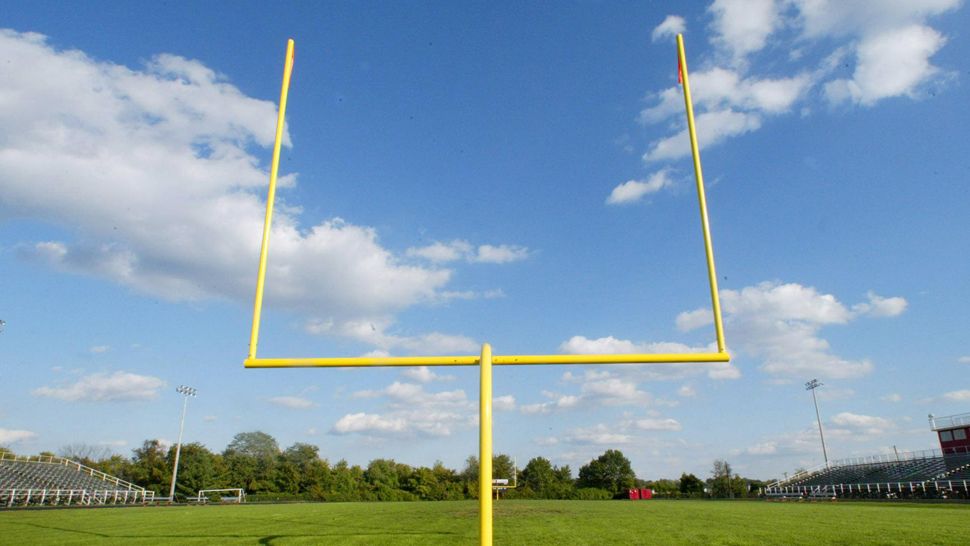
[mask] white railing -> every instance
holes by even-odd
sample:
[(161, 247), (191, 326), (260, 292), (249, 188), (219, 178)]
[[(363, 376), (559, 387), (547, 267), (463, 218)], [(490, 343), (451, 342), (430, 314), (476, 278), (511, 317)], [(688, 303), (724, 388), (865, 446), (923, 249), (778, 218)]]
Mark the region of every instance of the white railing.
[(84, 473), (101, 480), (110, 483), (127, 490), (144, 492), (145, 488), (89, 467), (72, 460), (60, 457), (52, 456), (20, 456), (4, 452), (0, 454), (0, 461), (7, 461), (37, 463), (52, 464), (59, 464), (71, 467), (75, 467), (79, 472)]
[(933, 479), (935, 480), (913, 481), (879, 482), (829, 485), (801, 485), (774, 487), (766, 487), (764, 491), (766, 497), (800, 496), (809, 497), (832, 496), (836, 497), (848, 494), (885, 495), (896, 493), (910, 493), (934, 491), (938, 494), (950, 491), (970, 491), (970, 480), (951, 480)]
[(766, 488), (774, 488), (782, 486), (786, 484), (804, 479), (831, 466), (831, 464), (827, 466), (824, 462), (811, 468), (797, 472), (791, 476), (790, 476), (767, 485)]
[(904, 452), (889, 454), (883, 454), (864, 457), (839, 459), (830, 463), (832, 467), (898, 462), (926, 459), (935, 458), (939, 458), (943, 455), (940, 449), (930, 449), (911, 452)]
[(9, 489), (0, 489), (0, 507), (28, 506), (87, 505), (133, 504), (154, 502), (154, 491), (146, 491), (118, 489), (113, 490), (109, 489), (98, 490), (78, 489), (22, 488), (13, 488)]
[(962, 426), (970, 426), (970, 413), (965, 413), (961, 414), (939, 417), (931, 416), (930, 419), (931, 429), (935, 431)]

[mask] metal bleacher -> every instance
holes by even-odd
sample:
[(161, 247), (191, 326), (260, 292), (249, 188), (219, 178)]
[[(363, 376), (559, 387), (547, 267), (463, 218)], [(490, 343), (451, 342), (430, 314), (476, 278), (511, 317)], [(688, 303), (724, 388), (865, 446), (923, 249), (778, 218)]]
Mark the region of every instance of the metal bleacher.
[(7, 453), (0, 453), (0, 508), (35, 505), (93, 505), (146, 503), (154, 500), (154, 492), (68, 459), (51, 456), (17, 456)]
[(769, 484), (764, 491), (765, 497), (782, 499), (789, 498), (886, 497), (966, 496), (970, 479), (970, 454), (944, 454), (939, 449), (841, 460), (800, 472), (788, 479)]

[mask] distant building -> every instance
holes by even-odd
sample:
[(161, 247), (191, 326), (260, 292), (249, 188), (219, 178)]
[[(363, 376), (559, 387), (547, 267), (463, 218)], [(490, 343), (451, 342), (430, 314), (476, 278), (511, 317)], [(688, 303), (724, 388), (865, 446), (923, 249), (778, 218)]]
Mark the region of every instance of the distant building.
[(930, 413), (929, 418), (931, 427), (938, 435), (941, 451), (944, 456), (970, 453), (970, 413), (965, 413), (937, 418)]

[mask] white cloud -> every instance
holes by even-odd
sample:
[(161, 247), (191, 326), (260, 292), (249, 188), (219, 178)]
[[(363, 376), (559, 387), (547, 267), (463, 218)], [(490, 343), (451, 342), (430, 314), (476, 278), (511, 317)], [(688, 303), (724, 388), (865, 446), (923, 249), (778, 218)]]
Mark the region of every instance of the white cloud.
[(406, 255), (412, 257), (419, 257), (435, 263), (444, 263), (456, 261), (463, 259), (473, 250), (472, 245), (466, 241), (460, 240), (456, 240), (449, 243), (435, 242), (430, 245), (423, 247), (414, 247), (407, 249)]
[(894, 317), (903, 313), (908, 305), (907, 300), (901, 297), (896, 297), (884, 298), (871, 291), (867, 294), (869, 302), (857, 304), (852, 307), (853, 311), (857, 313), (874, 317)]
[(882, 33), (864, 38), (856, 50), (856, 65), (852, 79), (839, 79), (828, 82), (825, 86), (825, 93), (832, 103), (850, 101), (866, 106), (871, 106), (882, 99), (901, 96), (916, 97), (920, 86), (939, 73), (939, 69), (931, 64), (929, 59), (947, 42), (940, 33), (929, 27), (920, 25), (910, 26), (888, 30)]
[[(729, 109), (703, 113), (696, 116), (696, 123), (698, 146), (703, 149), (720, 142), (728, 138), (756, 130), (761, 127), (761, 117), (754, 113), (740, 112)], [(678, 159), (690, 154), (690, 148), (688, 130), (685, 128), (675, 135), (655, 141), (651, 144), (651, 148), (643, 156), (643, 160), (647, 162)]]
[(593, 401), (604, 405), (647, 404), (653, 399), (648, 394), (638, 389), (635, 381), (611, 377), (611, 378), (588, 381), (581, 386), (582, 399)]
[[(930, 60), (947, 43), (946, 37), (927, 23), (929, 19), (960, 7), (961, 0), (886, 0), (878, 2), (863, 0), (715, 0), (710, 6), (713, 53), (696, 61), (699, 70), (691, 71), (690, 80), (696, 115), (699, 147), (705, 148), (760, 129), (768, 118), (793, 111), (797, 106), (802, 115), (809, 115), (820, 100), (869, 106), (889, 97), (919, 98), (931, 84), (939, 87), (949, 82), (957, 73), (937, 68)], [(689, 155), (687, 132), (683, 119), (682, 87), (672, 86), (647, 96), (655, 102), (639, 114), (643, 124), (662, 124), (668, 135), (652, 139), (643, 157), (645, 162), (673, 161)], [(753, 63), (752, 58), (766, 49), (789, 51), (789, 63)], [(654, 30), (653, 38), (664, 36), (680, 23), (670, 18)], [(852, 77), (832, 76), (851, 64)], [(639, 188), (634, 183), (622, 189), (629, 191)]]
[(675, 320), (675, 323), (678, 329), (685, 332), (714, 323), (713, 310), (706, 308), (702, 308), (693, 311), (683, 312), (679, 313)]
[(946, 400), (963, 402), (964, 401), (970, 401), (970, 390), (965, 389), (963, 390), (958, 390), (945, 393), (943, 396)]
[[(0, 208), (39, 221), (69, 227), (78, 239), (24, 242), (19, 255), (44, 262), (61, 270), (101, 277), (151, 295), (177, 301), (223, 298), (250, 302), (264, 214), (267, 177), (262, 150), (273, 143), (276, 111), (273, 101), (253, 99), (200, 62), (164, 54), (135, 69), (93, 59), (78, 51), (61, 51), (49, 46), (42, 35), (0, 31), (0, 79), (4, 100), (0, 102)], [(274, 220), (266, 288), (266, 306), (292, 310), (310, 316), (326, 308), (324, 320), (336, 323), (388, 317), (413, 305), (436, 302), (453, 273), (447, 269), (409, 265), (380, 244), (376, 230), (334, 217), (308, 227), (297, 224), (298, 209), (287, 205), (281, 193)], [(295, 173), (280, 178), (281, 190), (296, 183)]]
[(849, 101), (869, 107), (885, 98), (901, 96), (916, 97), (923, 86), (940, 73), (939, 69), (930, 63), (930, 58), (945, 45), (946, 39), (937, 31), (926, 24), (927, 19), (961, 7), (961, 0), (884, 0), (879, 2), (828, 0), (794, 0), (793, 4), (797, 10), (797, 22), (806, 38), (848, 38), (852, 40), (847, 48), (855, 57), (854, 72), (851, 79), (838, 79), (825, 83), (824, 88), (828, 99), (833, 102)]
[(0, 428), (0, 445), (6, 446), (31, 440), (37, 437), (36, 433), (32, 431)]
[(412, 257), (419, 257), (434, 263), (444, 263), (462, 260), (471, 263), (488, 263), (499, 264), (520, 261), (528, 258), (530, 252), (527, 247), (505, 244), (497, 245), (485, 244), (475, 247), (466, 241), (462, 240), (455, 240), (448, 243), (436, 242), (424, 247), (414, 247), (407, 249), (406, 255)]
[(616, 432), (609, 427), (603, 424), (599, 424), (593, 427), (574, 429), (565, 435), (564, 439), (567, 443), (585, 445), (621, 445), (630, 443), (632, 436)]
[(892, 393), (884, 396), (879, 399), (887, 402), (896, 403), (902, 401), (902, 396), (897, 393)]
[[(855, 305), (851, 310), (830, 294), (820, 294), (816, 289), (793, 283), (783, 284), (766, 282), (738, 290), (722, 290), (720, 295), (726, 322), (731, 333), (731, 342), (750, 354), (763, 359), (762, 369), (770, 374), (800, 377), (820, 376), (834, 378), (858, 377), (872, 372), (873, 364), (867, 360), (848, 360), (833, 354), (827, 341), (818, 335), (823, 326), (846, 324), (861, 315), (876, 316), (896, 316), (906, 308), (904, 298), (883, 298), (870, 292), (869, 303)], [(698, 318), (709, 311), (700, 309), (678, 316), (678, 328), (687, 329), (705, 324)]]
[(961, 363), (965, 363), (970, 364), (970, 355), (966, 356), (962, 356), (958, 358), (958, 362)]
[(619, 185), (614, 188), (606, 201), (607, 204), (625, 204), (637, 202), (646, 195), (653, 194), (673, 184), (666, 169), (653, 174), (648, 180), (630, 180)]
[(455, 377), (451, 375), (440, 375), (434, 372), (427, 366), (408, 367), (401, 373), (404, 377), (423, 383), (428, 383), (434, 381), (449, 381), (455, 379)]
[(677, 420), (670, 418), (660, 419), (649, 418), (645, 419), (639, 419), (634, 422), (635, 427), (641, 430), (650, 431), (678, 431), (682, 430), (682, 425)]
[(493, 398), (493, 409), (496, 411), (514, 411), (516, 408), (516, 401), (514, 395), (505, 395)]
[(695, 397), (697, 394), (696, 390), (692, 385), (685, 384), (678, 389), (677, 394), (682, 397)]
[(879, 417), (851, 413), (849, 412), (842, 412), (832, 418), (832, 423), (836, 425), (871, 435), (878, 435), (886, 432), (890, 429), (895, 428), (893, 422), (887, 419)]
[(477, 352), (480, 347), (478, 342), (465, 336), (445, 334), (438, 332), (433, 332), (411, 336), (405, 336), (387, 333), (394, 321), (388, 317), (357, 320), (348, 320), (340, 322), (318, 319), (308, 321), (305, 327), (308, 332), (316, 334), (333, 334), (357, 340), (378, 347), (378, 351), (371, 351), (370, 356), (378, 357), (391, 355), (392, 351), (402, 351), (406, 353), (430, 355), (439, 354), (464, 354)]
[(312, 401), (302, 397), (296, 396), (276, 396), (268, 399), (269, 402), (275, 405), (291, 409), (310, 409), (319, 405)]
[(96, 345), (98, 346), (93, 346), (88, 350), (94, 354), (100, 354), (108, 352), (110, 350), (110, 346), (106, 345)]
[(165, 381), (157, 377), (140, 375), (128, 372), (119, 371), (111, 374), (105, 373), (97, 373), (83, 377), (75, 383), (58, 387), (43, 386), (32, 391), (32, 395), (54, 398), (66, 401), (89, 401), (94, 402), (115, 401), (148, 400), (157, 398), (159, 389), (166, 385)]
[(745, 452), (751, 455), (773, 455), (777, 453), (778, 449), (777, 442), (771, 441), (759, 443), (745, 449)]
[[(681, 343), (663, 342), (636, 342), (620, 339), (610, 336), (594, 339), (590, 339), (583, 336), (574, 336), (561, 344), (559, 348), (561, 352), (571, 354), (627, 354), (684, 353), (707, 352), (715, 350), (711, 347), (692, 347)], [(622, 367), (619, 373), (632, 374), (639, 378), (651, 380), (677, 379), (705, 372), (711, 379), (735, 379), (740, 377), (740, 371), (730, 363), (716, 362), (714, 363), (662, 364), (631, 365)]]
[[(432, 392), (425, 391), (421, 384), (395, 382), (380, 391), (369, 390), (355, 392), (351, 398), (383, 398), (385, 402), (384, 412), (378, 413), (359, 412), (346, 414), (337, 421), (331, 429), (332, 434), (357, 433), (371, 437), (390, 436), (402, 437), (425, 436), (450, 436), (455, 430), (473, 427), (477, 421), (477, 403), (470, 402), (463, 390)], [(503, 398), (497, 405), (503, 406), (510, 401)]]
[(798, 23), (806, 36), (811, 38), (867, 34), (923, 21), (930, 17), (958, 8), (963, 0), (882, 0), (875, 2), (864, 0), (790, 0), (797, 10)]
[(378, 415), (362, 413), (346, 414), (338, 420), (333, 427), (332, 431), (338, 434), (359, 433), (398, 433), (407, 430), (407, 424), (403, 418), (388, 418)]
[(667, 15), (665, 19), (651, 31), (651, 41), (657, 42), (663, 39), (673, 38), (678, 34), (683, 34), (686, 30), (686, 23), (683, 17), (675, 15)]
[[(821, 294), (814, 288), (792, 283), (785, 284), (766, 282), (738, 290), (721, 290), (720, 298), (731, 343), (746, 353), (763, 360), (761, 370), (777, 376), (845, 378), (858, 377), (872, 372), (873, 365), (868, 359), (849, 360), (832, 353), (828, 341), (818, 335), (823, 326), (846, 324), (860, 317), (892, 317), (904, 313), (908, 303), (903, 297), (882, 297), (870, 291), (867, 303), (860, 303), (848, 308), (830, 294)], [(608, 336), (596, 339), (574, 336), (559, 346), (561, 351), (574, 354), (645, 353), (672, 352), (676, 353), (710, 351), (710, 348), (694, 348), (679, 344), (637, 343)], [(688, 331), (710, 324), (713, 319), (709, 309), (702, 308), (678, 314), (676, 321), (679, 330)], [(740, 377), (740, 371), (729, 363), (707, 365), (708, 377), (722, 379)], [(664, 370), (671, 377), (683, 376), (684, 370), (674, 366)]]
[(207, 415), (203, 417), (203, 421), (208, 422), (214, 422), (218, 420), (218, 417), (214, 415)]
[(736, 60), (746, 55), (764, 49), (768, 36), (782, 23), (776, 2), (772, 0), (715, 0), (708, 9), (714, 17), (712, 25), (715, 35), (712, 41), (717, 45), (731, 52)]
[(525, 414), (547, 414), (553, 411), (575, 408), (581, 401), (580, 397), (576, 395), (566, 395), (544, 391), (542, 394), (547, 398), (552, 399), (548, 402), (529, 404), (524, 404), (519, 407), (520, 411)]
[(474, 262), (499, 264), (525, 260), (529, 255), (529, 250), (525, 247), (514, 245), (482, 245), (478, 247), (477, 254), (470, 260)]

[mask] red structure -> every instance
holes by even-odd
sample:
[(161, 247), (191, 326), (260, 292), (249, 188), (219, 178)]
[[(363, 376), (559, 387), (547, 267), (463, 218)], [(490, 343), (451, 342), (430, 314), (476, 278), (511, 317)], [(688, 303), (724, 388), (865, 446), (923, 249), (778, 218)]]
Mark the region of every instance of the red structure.
[(652, 491), (653, 490), (644, 488), (645, 489), (640, 489), (639, 496), (641, 500), (648, 500), (652, 498)]
[(638, 489), (629, 489), (628, 492), (630, 501), (631, 500), (639, 500), (640, 498), (640, 494)]
[(936, 417), (930, 413), (929, 418), (932, 430), (936, 431), (938, 435), (941, 450), (944, 456), (958, 454), (965, 454), (970, 453), (970, 413), (961, 414), (942, 417)]

